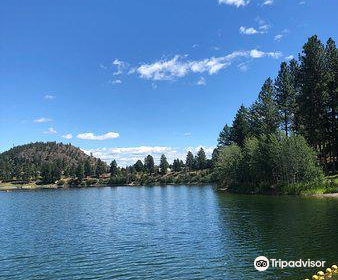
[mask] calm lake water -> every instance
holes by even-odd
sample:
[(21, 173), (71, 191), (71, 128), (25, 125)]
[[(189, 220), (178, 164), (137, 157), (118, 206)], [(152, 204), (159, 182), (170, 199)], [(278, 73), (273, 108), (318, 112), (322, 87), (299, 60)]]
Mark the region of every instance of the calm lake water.
[(289, 196), (260, 196), (232, 195), (217, 192), (211, 187), (166, 186), (168, 187), (126, 187), (12, 192), (8, 193), (0, 192), (0, 279), (49, 279), (156, 279), (256, 279), (303, 279), (311, 276), (315, 269), (278, 269), (270, 268), (264, 272), (255, 271), (252, 261), (258, 256), (263, 255), (269, 258), (289, 260), (310, 259), (327, 261), (328, 266), (338, 262), (338, 199), (305, 198)]

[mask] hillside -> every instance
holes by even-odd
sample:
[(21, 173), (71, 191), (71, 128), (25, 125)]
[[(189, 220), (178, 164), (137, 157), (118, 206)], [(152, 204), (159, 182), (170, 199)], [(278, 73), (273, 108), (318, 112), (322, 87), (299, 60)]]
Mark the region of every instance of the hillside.
[(87, 155), (80, 149), (69, 144), (50, 142), (45, 143), (41, 142), (38, 142), (14, 147), (0, 155), (0, 180), (4, 181), (19, 180), (23, 180), (27, 181), (31, 180), (35, 180), (48, 173), (54, 173), (57, 180), (61, 175), (70, 176), (74, 175), (79, 172), (87, 173), (84, 175), (95, 175), (95, 172), (104, 173), (107, 169), (107, 165), (99, 159)]

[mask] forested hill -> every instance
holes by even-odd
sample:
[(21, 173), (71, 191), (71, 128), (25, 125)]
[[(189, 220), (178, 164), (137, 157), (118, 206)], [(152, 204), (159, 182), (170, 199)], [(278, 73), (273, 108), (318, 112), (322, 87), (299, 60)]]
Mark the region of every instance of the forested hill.
[(53, 142), (49, 142), (45, 143), (41, 142), (38, 142), (14, 147), (0, 155), (0, 178), (4, 180), (10, 180), (14, 179), (21, 180), (26, 180), (36, 178), (44, 172), (68, 175), (70, 176), (76, 173), (78, 168), (85, 169), (88, 175), (92, 175), (98, 168), (98, 172), (105, 172), (107, 169), (107, 165), (99, 159), (88, 155), (78, 148), (71, 145)]

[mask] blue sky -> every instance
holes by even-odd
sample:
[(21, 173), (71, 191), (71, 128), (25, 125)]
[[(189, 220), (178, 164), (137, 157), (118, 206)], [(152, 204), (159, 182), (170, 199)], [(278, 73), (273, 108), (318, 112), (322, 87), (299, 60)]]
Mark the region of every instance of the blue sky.
[(62, 0), (56, 1), (34, 0), (29, 1), (3, 0), (0, 15), (0, 95), (0, 151), (4, 151), (15, 145), (38, 141), (55, 141), (73, 144), (108, 161), (117, 157), (119, 164), (128, 164), (150, 153), (158, 157), (163, 151), (171, 159), (184, 156), (187, 149), (195, 150), (202, 145), (210, 153), (224, 124), (230, 123), (240, 104), (249, 105), (254, 101), (264, 80), (270, 76), (274, 78), (281, 62), (297, 54), (308, 37), (316, 33), (325, 42), (330, 36), (337, 40), (337, 20), (338, 6), (335, 0), (133, 0)]

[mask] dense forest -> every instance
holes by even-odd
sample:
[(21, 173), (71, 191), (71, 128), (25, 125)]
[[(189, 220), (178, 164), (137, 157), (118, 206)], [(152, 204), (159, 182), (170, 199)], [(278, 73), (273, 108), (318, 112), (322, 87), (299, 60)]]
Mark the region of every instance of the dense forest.
[(337, 97), (338, 53), (334, 40), (330, 38), (325, 45), (315, 36), (311, 36), (307, 41), (297, 59), (282, 63), (275, 79), (269, 78), (264, 82), (256, 100), (250, 107), (240, 106), (231, 125), (227, 123), (220, 133), (217, 146), (214, 151), (211, 160), (207, 158), (202, 147), (195, 156), (189, 151), (184, 162), (180, 159), (175, 159), (172, 164), (168, 163), (166, 156), (162, 155), (158, 166), (153, 157), (149, 154), (143, 161), (139, 160), (131, 166), (119, 167), (114, 159), (109, 166), (99, 159), (87, 155), (79, 149), (70, 145), (58, 144), (54, 142), (44, 143), (34, 143), (16, 147), (0, 155), (0, 181), (37, 181), (42, 184), (53, 183), (75, 185), (87, 185), (108, 184), (112, 185), (127, 184), (141, 185), (154, 184), (191, 184), (215, 182), (220, 186), (232, 191), (245, 192), (266, 192), (271, 191), (287, 193), (299, 193), (314, 188), (322, 187), (326, 191), (337, 191), (334, 181), (324, 181), (324, 175), (336, 175), (338, 146), (337, 139)]
[(107, 172), (108, 168), (107, 164), (101, 160), (94, 157), (86, 155), (83, 151), (69, 144), (65, 144), (53, 142), (37, 142), (29, 144), (18, 146), (0, 154), (0, 180), (7, 182), (8, 181), (26, 182), (39, 180), (44, 184), (54, 183), (64, 177), (77, 178), (82, 179), (86, 176), (99, 176)]

